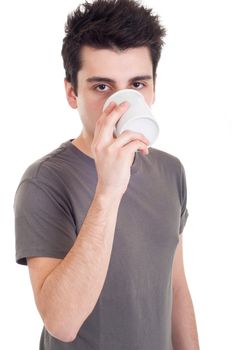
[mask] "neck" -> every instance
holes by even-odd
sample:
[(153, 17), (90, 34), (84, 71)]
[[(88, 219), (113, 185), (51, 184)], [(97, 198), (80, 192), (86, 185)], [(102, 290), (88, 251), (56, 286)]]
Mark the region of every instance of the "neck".
[(84, 153), (90, 157), (94, 159), (94, 157), (92, 153), (91, 148), (92, 139), (83, 129), (81, 133), (76, 139), (75, 138), (72, 142), (72, 144), (82, 151)]
[[(94, 157), (91, 150), (91, 145), (93, 138), (92, 139), (90, 135), (88, 135), (83, 129), (81, 133), (76, 139), (75, 138), (72, 142), (72, 144), (84, 153), (93, 159), (94, 159)], [(135, 156), (134, 154), (134, 158), (135, 160)]]

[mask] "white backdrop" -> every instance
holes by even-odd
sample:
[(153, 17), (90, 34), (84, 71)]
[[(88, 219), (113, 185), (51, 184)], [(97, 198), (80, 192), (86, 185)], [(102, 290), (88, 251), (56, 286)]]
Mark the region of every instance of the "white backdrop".
[[(232, 114), (231, 103), (232, 61), (231, 38), (232, 28), (229, 1), (197, 0), (193, 1), (187, 0), (148, 0), (143, 2), (152, 7), (161, 17), (161, 21), (168, 29), (166, 40), (158, 70), (154, 113), (160, 127), (159, 139), (154, 146), (179, 157), (185, 167), (188, 190), (188, 208), (190, 215), (183, 234), (185, 269), (195, 309), (201, 346), (202, 350), (232, 349), (231, 330), (232, 295), (231, 278), (231, 233), (231, 212), (232, 180), (231, 154)], [(64, 72), (60, 53), (67, 14), (77, 6), (79, 2), (71, 0), (67, 1), (54, 0), (46, 1), (13, 0), (0, 3), (1, 53), (0, 57), (1, 95), (0, 111), (1, 121), (1, 203), (1, 240), (2, 244), (1, 263), (1, 284), (0, 297), (2, 343), (5, 338), (6, 349), (12, 349), (17, 340), (17, 348), (27, 350), (38, 349), (38, 345), (42, 324), (34, 303), (27, 268), (15, 264), (13, 200), (15, 191), (22, 174), (30, 163), (57, 147), (63, 142), (78, 135), (81, 129), (81, 124), (77, 112), (69, 107), (66, 101), (63, 84)]]

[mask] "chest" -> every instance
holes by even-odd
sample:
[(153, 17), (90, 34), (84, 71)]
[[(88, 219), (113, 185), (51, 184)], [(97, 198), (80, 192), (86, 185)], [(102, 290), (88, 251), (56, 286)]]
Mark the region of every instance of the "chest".
[(170, 282), (173, 258), (177, 244), (179, 240), (180, 206), (178, 193), (175, 184), (169, 183), (162, 181), (155, 183), (155, 177), (149, 176), (146, 180), (144, 179), (139, 184), (135, 182), (131, 182), (126, 193), (121, 202), (118, 215), (111, 258), (103, 294), (110, 290), (114, 292), (114, 296), (123, 297), (135, 294), (140, 297), (145, 297), (165, 290)]

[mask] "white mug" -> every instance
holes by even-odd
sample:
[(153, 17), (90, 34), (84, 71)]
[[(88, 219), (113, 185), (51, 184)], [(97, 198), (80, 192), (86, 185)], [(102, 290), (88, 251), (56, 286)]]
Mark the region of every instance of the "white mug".
[(150, 141), (149, 147), (155, 142), (157, 138), (159, 133), (159, 129), (158, 125), (153, 116), (152, 112), (150, 108), (146, 102), (143, 95), (137, 91), (132, 89), (124, 89), (118, 91), (110, 96), (106, 101), (103, 107), (103, 111), (108, 105), (112, 100), (118, 104), (125, 101), (128, 101), (130, 105), (128, 109), (122, 116), (116, 124), (114, 130), (114, 134), (117, 138), (124, 130), (130, 130), (141, 133)]

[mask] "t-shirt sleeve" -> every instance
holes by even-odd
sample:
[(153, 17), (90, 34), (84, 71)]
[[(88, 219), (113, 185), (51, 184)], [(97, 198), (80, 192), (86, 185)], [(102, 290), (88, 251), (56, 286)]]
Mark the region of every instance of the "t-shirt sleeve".
[(182, 164), (181, 164), (180, 183), (180, 195), (181, 209), (181, 213), (179, 230), (179, 234), (182, 234), (183, 231), (189, 214), (187, 207), (187, 188), (186, 179), (185, 170)]
[(27, 257), (37, 256), (58, 258), (63, 259), (71, 248), (76, 238), (76, 229), (75, 224), (67, 204), (59, 197), (59, 193), (57, 193), (36, 181), (32, 180), (24, 180), (19, 186), (16, 192), (14, 204), (15, 218), (15, 234), (16, 256), (16, 263), (27, 265)]

